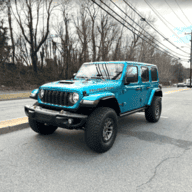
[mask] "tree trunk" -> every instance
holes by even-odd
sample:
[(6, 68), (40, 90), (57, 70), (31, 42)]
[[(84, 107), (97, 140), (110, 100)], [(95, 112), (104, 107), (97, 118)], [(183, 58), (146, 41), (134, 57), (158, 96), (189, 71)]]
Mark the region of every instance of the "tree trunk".
[(8, 0), (8, 19), (10, 32), (12, 47), (12, 62), (15, 63), (15, 48), (13, 35), (12, 26), (11, 12), (10, 5), (10, 0)]
[(34, 72), (37, 74), (37, 53), (34, 53), (34, 51), (31, 55), (32, 63)]

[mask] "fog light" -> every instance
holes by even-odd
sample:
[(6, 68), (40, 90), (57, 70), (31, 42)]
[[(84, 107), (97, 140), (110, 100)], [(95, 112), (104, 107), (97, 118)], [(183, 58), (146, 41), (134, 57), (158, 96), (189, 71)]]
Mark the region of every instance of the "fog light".
[(73, 119), (68, 119), (68, 123), (71, 124), (73, 123)]

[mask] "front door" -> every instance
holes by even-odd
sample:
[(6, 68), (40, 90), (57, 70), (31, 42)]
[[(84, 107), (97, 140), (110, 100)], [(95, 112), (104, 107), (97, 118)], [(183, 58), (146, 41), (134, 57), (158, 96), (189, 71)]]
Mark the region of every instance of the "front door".
[(121, 110), (122, 113), (133, 110), (139, 108), (140, 108), (140, 100), (141, 88), (139, 84), (138, 77), (138, 67), (136, 66), (130, 66), (130, 64), (127, 68), (126, 75), (133, 74), (135, 75), (135, 81), (131, 83), (128, 85), (123, 85), (122, 89), (119, 95), (119, 102)]

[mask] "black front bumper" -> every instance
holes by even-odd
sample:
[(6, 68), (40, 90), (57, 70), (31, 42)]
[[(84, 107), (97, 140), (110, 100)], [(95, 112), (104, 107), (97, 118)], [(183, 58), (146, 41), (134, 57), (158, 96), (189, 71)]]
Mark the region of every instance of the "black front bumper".
[[(82, 127), (86, 121), (87, 117), (88, 117), (87, 115), (72, 113), (64, 110), (58, 111), (47, 109), (37, 106), (32, 106), (26, 105), (25, 107), (24, 105), (26, 115), (30, 118), (35, 120), (41, 122), (53, 125), (64, 128), (73, 129), (77, 129)], [(73, 119), (73, 122), (75, 123), (69, 124), (68, 119)]]

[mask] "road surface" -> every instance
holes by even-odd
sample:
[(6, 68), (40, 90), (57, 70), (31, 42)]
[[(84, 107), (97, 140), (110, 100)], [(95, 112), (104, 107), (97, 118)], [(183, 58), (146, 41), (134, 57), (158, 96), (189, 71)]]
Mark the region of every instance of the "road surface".
[[(58, 192), (62, 191), (73, 192), (88, 192), (92, 191), (103, 192), (109, 191), (132, 192), (192, 192), (192, 138), (192, 120), (191, 116), (192, 112), (192, 90), (175, 92), (172, 87), (169, 93), (165, 94), (163, 98), (163, 104), (162, 117), (158, 123), (149, 123), (146, 121), (143, 113), (139, 113), (124, 117), (119, 120), (119, 126), (118, 135), (112, 149), (103, 154), (98, 154), (91, 151), (84, 143), (84, 131), (71, 131), (59, 128), (53, 135), (45, 136), (41, 136), (37, 134), (30, 129), (26, 129), (6, 134), (0, 136), (0, 192), (12, 191), (19, 192), (33, 191)], [(17, 105), (9, 111), (14, 112)]]

